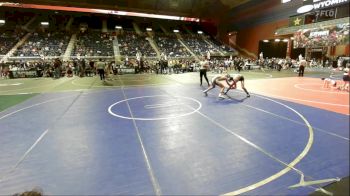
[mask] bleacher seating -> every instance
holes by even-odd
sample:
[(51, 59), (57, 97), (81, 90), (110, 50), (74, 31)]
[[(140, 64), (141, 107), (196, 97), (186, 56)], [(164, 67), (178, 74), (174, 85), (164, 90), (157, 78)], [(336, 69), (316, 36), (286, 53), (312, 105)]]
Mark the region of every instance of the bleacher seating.
[(222, 52), (231, 52), (231, 53), (235, 51), (234, 49), (214, 39), (211, 39), (209, 40), (212, 45)]
[(107, 33), (102, 33), (98, 31), (89, 31), (79, 35), (73, 51), (72, 56), (114, 56), (113, 47), (113, 39), (111, 35)]
[(191, 55), (186, 49), (177, 39), (175, 35), (171, 35), (159, 34), (155, 36), (154, 39), (159, 48), (160, 52), (165, 54), (169, 57), (190, 57)]
[(24, 35), (24, 32), (22, 31), (16, 30), (15, 34), (13, 31), (8, 31), (0, 32), (0, 55), (5, 55)]
[(156, 56), (156, 52), (154, 50), (151, 46), (148, 40), (146, 40), (147, 36), (145, 35), (137, 35), (136, 32), (130, 31), (124, 31), (118, 35), (118, 41), (120, 52), (121, 55), (132, 56), (136, 56), (137, 51), (140, 51), (142, 55), (152, 57)]
[(204, 39), (197, 35), (185, 35), (187, 36), (183, 36), (183, 40), (186, 45), (193, 51), (195, 55), (206, 55), (209, 50), (211, 53), (216, 51), (216, 48), (213, 47), (203, 40)]
[(60, 32), (56, 31), (57, 32), (35, 32), (29, 37), (27, 41), (14, 52), (13, 56), (26, 57), (34, 57), (55, 56), (59, 56), (63, 55), (66, 49), (70, 39), (70, 35), (64, 32)]

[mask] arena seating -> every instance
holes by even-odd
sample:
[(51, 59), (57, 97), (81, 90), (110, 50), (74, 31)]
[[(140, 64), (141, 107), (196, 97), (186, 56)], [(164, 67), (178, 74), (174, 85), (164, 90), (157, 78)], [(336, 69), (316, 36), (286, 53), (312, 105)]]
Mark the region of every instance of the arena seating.
[(14, 52), (13, 56), (28, 57), (32, 57), (53, 56), (59, 56), (63, 55), (66, 49), (70, 39), (70, 35), (64, 32), (60, 32), (57, 31), (53, 32), (35, 32), (29, 37), (27, 41)]
[(217, 50), (217, 49), (213, 47), (203, 40), (203, 38), (198, 35), (183, 35), (183, 40), (186, 45), (193, 51), (195, 55), (206, 55), (208, 51), (215, 52), (213, 51)]
[(19, 30), (15, 32), (17, 33), (13, 33), (13, 31), (8, 31), (0, 32), (0, 55), (5, 55), (21, 38), (22, 37), (24, 36), (24, 32)]
[(154, 38), (155, 41), (159, 48), (160, 52), (165, 54), (169, 57), (190, 57), (191, 55), (181, 43), (179, 42), (174, 34), (173, 35), (157, 34)]
[(111, 35), (107, 33), (102, 33), (99, 31), (89, 31), (78, 35), (78, 37), (73, 51), (72, 56), (114, 56), (113, 45), (113, 40)]
[(148, 40), (146, 40), (147, 36), (145, 35), (137, 35), (136, 32), (132, 31), (123, 31), (122, 33), (118, 35), (118, 40), (120, 52), (121, 55), (132, 56), (136, 56), (137, 51), (140, 51), (142, 55), (150, 57), (152, 57), (156, 56), (156, 52), (154, 50), (151, 46)]

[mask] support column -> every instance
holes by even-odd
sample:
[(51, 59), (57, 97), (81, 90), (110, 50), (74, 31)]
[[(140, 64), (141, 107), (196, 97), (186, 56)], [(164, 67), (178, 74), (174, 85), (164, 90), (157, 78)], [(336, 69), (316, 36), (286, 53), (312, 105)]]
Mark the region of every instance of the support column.
[(292, 44), (292, 40), (288, 39), (287, 48), (286, 57), (289, 58), (291, 57)]

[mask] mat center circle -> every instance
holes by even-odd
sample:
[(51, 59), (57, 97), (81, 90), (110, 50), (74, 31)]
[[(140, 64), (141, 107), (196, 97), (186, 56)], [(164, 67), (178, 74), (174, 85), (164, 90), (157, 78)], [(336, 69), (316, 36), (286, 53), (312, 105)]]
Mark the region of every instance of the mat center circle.
[(190, 115), (198, 111), (202, 107), (201, 103), (197, 100), (189, 97), (180, 96), (158, 95), (154, 95), (152, 96), (144, 96), (129, 98), (116, 102), (109, 106), (108, 111), (113, 116), (125, 119), (136, 120), (164, 120), (182, 117)]

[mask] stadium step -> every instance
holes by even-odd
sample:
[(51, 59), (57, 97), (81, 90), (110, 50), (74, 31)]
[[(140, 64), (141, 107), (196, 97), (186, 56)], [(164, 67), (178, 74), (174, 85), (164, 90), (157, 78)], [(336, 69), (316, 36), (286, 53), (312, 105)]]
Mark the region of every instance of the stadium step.
[(153, 39), (151, 37), (147, 37), (146, 40), (148, 40), (152, 48), (153, 48), (157, 55), (157, 58), (160, 58), (160, 51)]
[(182, 38), (180, 34), (177, 34), (178, 40), (181, 44), (182, 45), (183, 45), (190, 54), (194, 57), (196, 61), (199, 61), (198, 55), (197, 57), (192, 50), (182, 41)]
[(70, 18), (65, 28), (66, 31), (70, 31), (72, 24), (74, 20), (74, 17), (70, 17)]
[(30, 27), (34, 22), (35, 20), (36, 22), (37, 16), (38, 15), (35, 16), (23, 26), (22, 25), (22, 29), (27, 30), (25, 31), (31, 32), (31, 28)]
[(132, 24), (135, 31), (138, 35), (142, 35), (142, 32), (139, 27), (134, 21)]
[(65, 61), (69, 60), (69, 59), (74, 48), (74, 47), (77, 37), (76, 33), (75, 35), (74, 33), (71, 37), (70, 41), (69, 42), (66, 50), (63, 57), (63, 61)]
[(113, 48), (115, 56), (115, 60), (116, 64), (117, 62), (121, 62), (121, 56), (119, 48), (119, 43), (117, 37), (113, 40)]
[(18, 47), (24, 44), (27, 39), (31, 36), (31, 33), (28, 33), (18, 42), (17, 43), (6, 55), (4, 55), (0, 61), (1, 62), (6, 62), (9, 57), (16, 51)]

